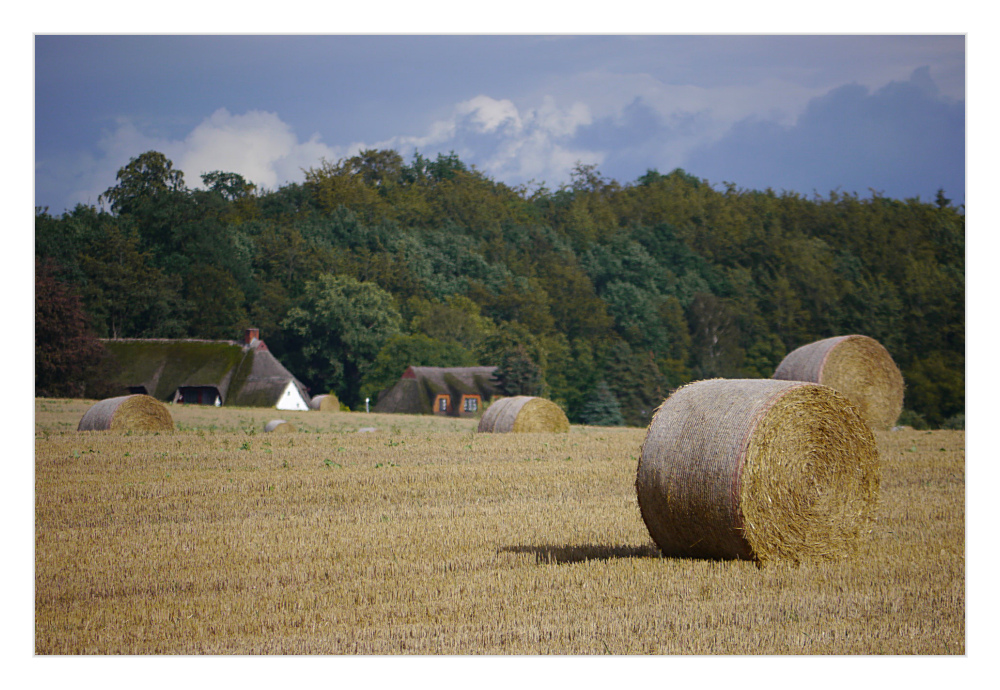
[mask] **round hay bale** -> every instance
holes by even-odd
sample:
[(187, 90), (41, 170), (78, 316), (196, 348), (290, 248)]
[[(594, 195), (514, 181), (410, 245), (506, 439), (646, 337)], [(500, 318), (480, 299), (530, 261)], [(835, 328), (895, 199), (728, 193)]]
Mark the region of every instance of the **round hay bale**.
[(642, 446), (635, 483), (641, 515), (654, 542), (666, 556), (754, 560), (835, 558), (855, 550), (859, 534), (874, 513), (880, 478), (878, 452), (873, 432), (847, 398), (828, 387), (805, 382), (713, 379), (690, 384), (675, 391), (655, 413)]
[(773, 375), (774, 379), (812, 382), (829, 386), (842, 393), (858, 407), (863, 418), (874, 428), (886, 429), (897, 420), (902, 410), (904, 393), (903, 377), (888, 351), (874, 339), (863, 335), (848, 335), (824, 339), (800, 347), (788, 354), (779, 365)]
[(277, 420), (272, 420), (266, 424), (264, 429), (266, 433), (295, 433), (297, 430), (293, 424), (284, 420), (276, 419)]
[(174, 429), (172, 416), (164, 404), (148, 395), (135, 394), (101, 400), (88, 409), (79, 422), (78, 431), (98, 431), (102, 430), (119, 431), (170, 431)]
[(318, 395), (312, 398), (309, 405), (311, 410), (326, 412), (336, 412), (340, 411), (340, 405), (339, 400), (336, 395), (331, 393)]
[(518, 433), (527, 432), (568, 432), (570, 427), (569, 421), (560, 407), (547, 399), (529, 396), (515, 396), (496, 400), (487, 408), (479, 422), (478, 431), (499, 433), (512, 432)]

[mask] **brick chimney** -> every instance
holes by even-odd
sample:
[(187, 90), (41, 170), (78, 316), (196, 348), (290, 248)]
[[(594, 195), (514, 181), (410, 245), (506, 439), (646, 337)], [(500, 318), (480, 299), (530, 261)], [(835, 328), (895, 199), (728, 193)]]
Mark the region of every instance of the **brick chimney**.
[(249, 345), (254, 340), (259, 338), (259, 329), (251, 327), (245, 330), (245, 344)]

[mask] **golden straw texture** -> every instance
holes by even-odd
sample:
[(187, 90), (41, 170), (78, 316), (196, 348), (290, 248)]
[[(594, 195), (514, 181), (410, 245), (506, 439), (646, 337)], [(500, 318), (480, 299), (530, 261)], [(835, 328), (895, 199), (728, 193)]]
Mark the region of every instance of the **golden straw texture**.
[(897, 420), (902, 410), (904, 393), (903, 377), (888, 351), (874, 339), (861, 335), (848, 335), (825, 339), (802, 346), (788, 354), (780, 364), (773, 375), (774, 379), (805, 381), (823, 384), (836, 389), (857, 405), (863, 418), (874, 428), (887, 428)]
[(478, 432), (508, 433), (547, 432), (568, 432), (570, 427), (569, 421), (560, 407), (547, 399), (530, 396), (516, 396), (495, 400), (483, 414), (478, 427)]
[(166, 431), (173, 430), (174, 426), (170, 412), (164, 404), (149, 396), (137, 394), (106, 399), (98, 402), (85, 412), (77, 428), (81, 431), (99, 431), (103, 430), (120, 431)]
[(293, 433), (297, 431), (296, 427), (291, 423), (280, 419), (276, 419), (267, 423), (264, 429), (266, 433)]
[(339, 400), (335, 394), (321, 394), (312, 398), (310, 402), (310, 409), (313, 410), (327, 412), (340, 412), (340, 406)]
[(655, 543), (666, 556), (754, 560), (832, 558), (852, 552), (876, 505), (879, 482), (878, 451), (872, 431), (846, 398), (827, 386), (804, 382), (717, 379), (692, 383), (677, 390), (661, 405), (651, 422), (641, 452), (635, 483), (641, 515)]

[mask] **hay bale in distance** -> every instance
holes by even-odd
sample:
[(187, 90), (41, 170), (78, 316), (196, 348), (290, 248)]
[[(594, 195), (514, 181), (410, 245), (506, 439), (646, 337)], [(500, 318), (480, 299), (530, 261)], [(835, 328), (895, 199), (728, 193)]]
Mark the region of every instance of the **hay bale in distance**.
[(811, 382), (830, 386), (844, 395), (858, 407), (862, 416), (873, 428), (882, 429), (890, 427), (898, 418), (902, 410), (904, 393), (903, 377), (888, 351), (874, 339), (863, 335), (848, 335), (824, 339), (800, 347), (788, 354), (779, 365), (773, 375), (773, 379)]
[(276, 419), (267, 423), (264, 429), (266, 433), (295, 433), (297, 430), (293, 424), (284, 420)]
[(78, 427), (78, 431), (173, 431), (174, 425), (171, 414), (164, 404), (149, 395), (134, 394), (101, 400), (88, 409), (80, 420)]
[(831, 388), (807, 382), (714, 379), (689, 384), (675, 391), (659, 408), (651, 421), (641, 451), (635, 482), (641, 515), (655, 543), (666, 556), (754, 560), (835, 558), (852, 552), (866, 523), (874, 514), (880, 479), (878, 452), (873, 432), (847, 398)]
[(311, 410), (326, 412), (336, 412), (340, 411), (340, 405), (339, 400), (336, 395), (331, 393), (314, 396), (311, 400), (309, 405)]
[(569, 421), (560, 407), (547, 399), (530, 396), (515, 396), (496, 400), (485, 411), (478, 426), (478, 431), (499, 433), (512, 432), (518, 433), (527, 432), (568, 432), (570, 427)]

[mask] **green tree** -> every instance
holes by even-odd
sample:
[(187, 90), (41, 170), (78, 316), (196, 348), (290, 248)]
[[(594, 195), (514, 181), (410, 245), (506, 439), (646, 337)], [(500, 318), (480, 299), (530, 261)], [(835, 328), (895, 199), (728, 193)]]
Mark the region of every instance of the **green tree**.
[(151, 254), (139, 250), (139, 238), (134, 231), (123, 229), (114, 221), (103, 226), (103, 241), (93, 248), (93, 253), (80, 257), (80, 265), (86, 276), (86, 285), (82, 292), (88, 311), (94, 318), (99, 335), (115, 338), (130, 337), (177, 337), (185, 334), (185, 316), (182, 312), (179, 280), (151, 265)]
[(184, 296), (189, 305), (188, 327), (191, 334), (200, 338), (217, 339), (229, 339), (236, 338), (251, 324), (245, 308), (245, 295), (230, 273), (214, 265), (195, 264), (189, 272), (189, 279), (185, 281)]
[(286, 334), (288, 367), (314, 390), (334, 391), (343, 402), (352, 407), (359, 403), (362, 379), (389, 338), (401, 331), (402, 321), (391, 295), (372, 282), (363, 283), (347, 276), (324, 274), (307, 284), (299, 305), (290, 309), (282, 324)]
[(129, 160), (128, 164), (119, 170), (116, 176), (118, 183), (99, 196), (98, 202), (107, 201), (112, 211), (118, 214), (135, 213), (145, 201), (168, 192), (184, 191), (185, 187), (183, 172), (173, 168), (173, 163), (162, 153), (155, 151), (149, 151)]
[(770, 378), (784, 357), (788, 353), (780, 339), (775, 333), (769, 333), (752, 344), (746, 354), (740, 376), (747, 378)]
[(904, 378), (907, 384), (906, 399), (906, 407), (921, 415), (932, 428), (939, 428), (948, 419), (965, 412), (965, 394), (964, 367), (950, 365), (948, 356), (942, 352), (935, 351), (926, 354), (904, 370)]
[(583, 407), (579, 415), (579, 423), (596, 426), (625, 426), (625, 421), (618, 402), (605, 380), (601, 379), (595, 388), (590, 398)]
[(85, 282), (84, 274), (80, 266), (80, 257), (94, 251), (94, 247), (103, 241), (103, 227), (112, 220), (108, 214), (99, 212), (92, 206), (78, 204), (71, 212), (65, 213), (60, 217), (54, 218), (45, 211), (37, 210), (35, 220), (35, 256), (45, 259), (52, 259), (60, 268), (61, 279), (79, 286)]
[(604, 347), (599, 359), (600, 367), (611, 390), (618, 402), (626, 424), (640, 427), (648, 425), (653, 413), (666, 396), (663, 376), (656, 364), (652, 353), (632, 350), (624, 340), (614, 339)]
[(727, 300), (708, 293), (697, 293), (689, 308), (689, 320), (692, 336), (692, 357), (695, 371), (703, 378), (726, 377), (737, 375), (743, 362), (744, 353), (739, 344), (740, 336), (735, 310)]
[(483, 312), (497, 323), (505, 321), (520, 323), (532, 332), (540, 334), (550, 333), (556, 325), (549, 308), (549, 297), (536, 278), (519, 278), (508, 278), (505, 286), (496, 294), (480, 285), (473, 285), (469, 296), (482, 306)]
[(585, 404), (589, 402), (591, 393), (601, 377), (601, 373), (595, 358), (595, 349), (591, 342), (581, 338), (570, 341), (570, 357), (567, 363), (562, 367), (562, 378), (565, 382), (565, 391), (562, 395), (566, 402), (567, 415), (571, 421), (578, 421), (578, 416)]
[(454, 343), (471, 352), (475, 352), (485, 337), (494, 331), (493, 322), (482, 316), (479, 305), (463, 295), (452, 295), (445, 302), (432, 301), (416, 297), (410, 299), (405, 307), (411, 313), (410, 326), (414, 332), (422, 333), (438, 341)]
[(531, 357), (524, 345), (520, 344), (514, 348), (506, 351), (503, 355), (494, 376), (498, 383), (498, 389), (501, 394), (507, 396), (518, 396), (522, 395), (535, 396), (545, 395), (545, 384), (542, 369)]
[(228, 201), (235, 201), (249, 197), (254, 193), (256, 186), (237, 173), (218, 171), (214, 171), (200, 175), (207, 190), (218, 194)]
[(668, 296), (660, 303), (659, 318), (666, 342), (660, 343), (656, 350), (657, 365), (664, 378), (664, 385), (670, 388), (675, 388), (691, 380), (692, 375), (687, 365), (689, 359), (691, 346), (691, 337), (680, 301), (677, 297)]
[(571, 339), (579, 337), (592, 338), (606, 336), (612, 325), (612, 319), (608, 313), (608, 306), (605, 301), (599, 298), (589, 277), (579, 264), (574, 254), (553, 254), (548, 257), (548, 263), (539, 270), (539, 283), (548, 296), (551, 316), (561, 332)]
[(544, 370), (547, 366), (546, 351), (539, 338), (523, 325), (515, 322), (501, 322), (488, 336), (483, 339), (475, 353), (479, 364), (483, 366), (498, 366), (509, 351), (523, 347), (530, 358)]

